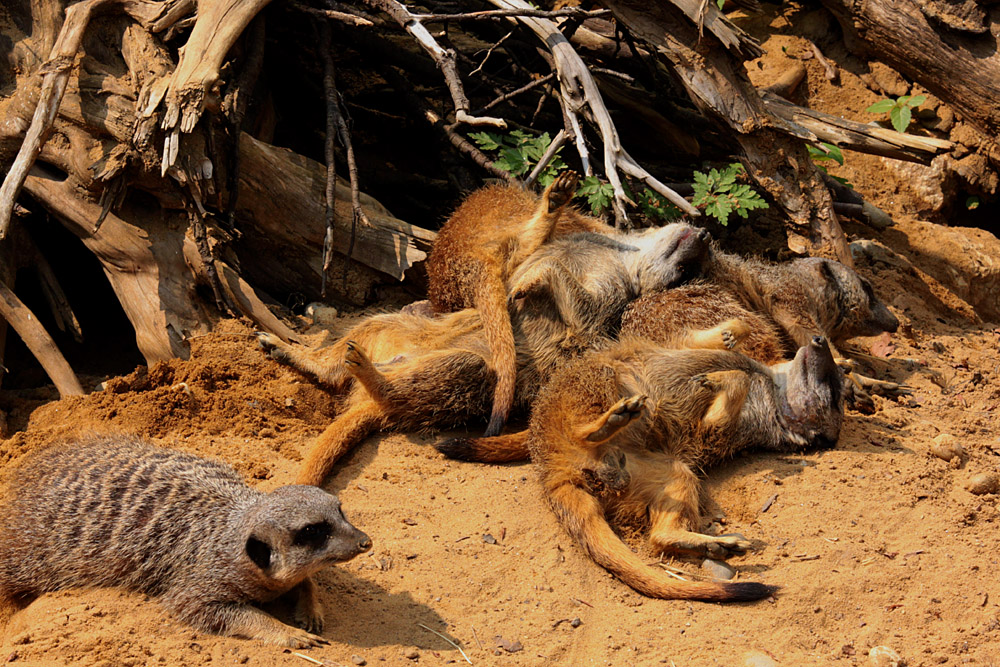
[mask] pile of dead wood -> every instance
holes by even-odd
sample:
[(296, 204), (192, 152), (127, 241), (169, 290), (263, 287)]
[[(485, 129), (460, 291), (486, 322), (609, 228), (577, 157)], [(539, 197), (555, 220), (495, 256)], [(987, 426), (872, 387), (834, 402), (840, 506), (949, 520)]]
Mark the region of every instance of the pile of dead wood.
[[(851, 262), (829, 186), (806, 153), (806, 146), (829, 142), (844, 148), (925, 163), (952, 146), (947, 140), (892, 132), (805, 109), (750, 84), (742, 63), (761, 54), (761, 47), (712, 0), (605, 0), (589, 5), (563, 1), (539, 10), (523, 0), (291, 0), (271, 6), (265, 0), (15, 0), (0, 9), (0, 45), (10, 66), (0, 76), (0, 297), (0, 351), (8, 323), (29, 346), (64, 395), (83, 391), (50, 335), (15, 294), (14, 276), (22, 266), (35, 268), (59, 327), (82, 336), (73, 311), (45, 258), (45, 241), (31, 230), (39, 216), (51, 216), (72, 232), (98, 261), (133, 328), (139, 352), (150, 362), (188, 354), (189, 338), (209, 330), (219, 318), (239, 314), (285, 340), (295, 335), (271, 310), (289, 295), (359, 304), (385, 276), (398, 280), (426, 255), (435, 233), (397, 218), (363, 191), (400, 191), (416, 184), (420, 191), (399, 197), (453, 201), (488, 177), (511, 178), (469, 141), (470, 131), (552, 131), (549, 158), (559, 147), (575, 168), (611, 183), (616, 224), (631, 225), (636, 211), (625, 185), (649, 187), (692, 216), (699, 213), (668, 184), (698, 159), (735, 155), (795, 231), (811, 241), (815, 252)], [(858, 50), (868, 48), (948, 103), (989, 137), (1000, 124), (993, 93), (1000, 65), (990, 3), (911, 0), (852, 3), (824, 0)], [(389, 142), (350, 117), (364, 113), (400, 130)], [(755, 11), (756, 0), (724, 4), (724, 10)], [(396, 159), (407, 164), (408, 177), (391, 184)], [(384, 175), (385, 182), (360, 183), (360, 173)], [(632, 156), (654, 153), (671, 157), (653, 162)], [(406, 151), (411, 141), (422, 154), (418, 162)], [(341, 90), (366, 91), (350, 100)], [(342, 266), (344, 281), (330, 278)]]

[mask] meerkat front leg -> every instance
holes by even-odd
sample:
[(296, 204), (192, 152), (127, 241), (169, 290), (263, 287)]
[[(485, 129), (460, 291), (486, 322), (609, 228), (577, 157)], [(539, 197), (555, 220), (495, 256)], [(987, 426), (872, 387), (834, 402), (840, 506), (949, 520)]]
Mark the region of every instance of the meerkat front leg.
[(280, 363), (291, 367), (315, 379), (336, 389), (340, 389), (346, 378), (341, 365), (329, 363), (325, 358), (335, 350), (325, 350), (325, 353), (298, 346), (291, 346), (272, 334), (264, 332), (256, 332), (258, 346), (267, 353), (270, 358)]
[(511, 265), (515, 267), (519, 265), (542, 245), (551, 239), (563, 209), (575, 195), (579, 179), (578, 174), (570, 169), (560, 173), (545, 190), (538, 207), (532, 217), (526, 224), (518, 240), (518, 247), (511, 259)]
[(749, 376), (746, 372), (739, 370), (727, 370), (708, 373), (694, 376), (693, 381), (713, 391), (715, 396), (702, 418), (702, 427), (721, 427), (738, 419), (750, 387)]
[(311, 577), (303, 581), (290, 592), (297, 595), (294, 618), (298, 626), (311, 633), (317, 634), (323, 631), (325, 623), (325, 617), (323, 605), (319, 598), (318, 589)]
[(382, 373), (376, 369), (368, 356), (355, 341), (347, 341), (344, 362), (352, 376), (362, 385), (374, 401), (381, 403), (387, 401), (390, 388), (388, 381)]
[(746, 338), (750, 332), (750, 327), (743, 321), (737, 318), (733, 318), (722, 323), (713, 328), (688, 332), (683, 339), (679, 347), (693, 349), (735, 350)]
[[(752, 545), (741, 535), (710, 536), (694, 531), (699, 521), (699, 484), (696, 476), (689, 466), (679, 461), (671, 460), (644, 463), (642, 475), (649, 478), (643, 481), (643, 486), (656, 489), (648, 505), (651, 525), (649, 539), (652, 546), (661, 552), (691, 554), (723, 559), (732, 555), (745, 552)], [(661, 484), (653, 487), (652, 482), (658, 478)]]
[(329, 644), (324, 638), (308, 631), (285, 624), (269, 614), (248, 604), (234, 604), (217, 604), (214, 609), (206, 610), (205, 624), (210, 628), (221, 628), (223, 633), (228, 635), (248, 638), (297, 649), (309, 648)]
[(594, 421), (579, 427), (577, 437), (591, 443), (600, 443), (609, 439), (616, 433), (635, 419), (639, 417), (648, 398), (646, 395), (634, 395), (622, 399)]

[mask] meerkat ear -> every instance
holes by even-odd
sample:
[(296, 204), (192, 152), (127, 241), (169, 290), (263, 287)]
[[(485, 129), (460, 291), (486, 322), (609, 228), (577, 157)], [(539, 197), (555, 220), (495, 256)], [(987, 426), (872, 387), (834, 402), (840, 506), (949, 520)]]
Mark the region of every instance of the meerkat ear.
[(272, 553), (271, 547), (265, 542), (251, 536), (246, 543), (245, 549), (248, 556), (260, 569), (265, 570), (269, 569), (271, 563)]

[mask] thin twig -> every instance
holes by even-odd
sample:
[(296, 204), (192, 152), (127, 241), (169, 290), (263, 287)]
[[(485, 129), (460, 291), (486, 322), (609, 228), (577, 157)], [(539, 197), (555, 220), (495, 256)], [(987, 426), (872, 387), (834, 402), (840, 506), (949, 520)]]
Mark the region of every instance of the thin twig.
[(488, 49), (486, 55), (477, 67), (469, 73), (470, 77), (476, 74), (482, 70), (493, 51), (498, 47), (512, 35), (514, 31), (510, 31)]
[(417, 625), (429, 631), (443, 639), (450, 644), (460, 651), (463, 657), (470, 665), (473, 664), (464, 651), (459, 645), (444, 635), (436, 631), (421, 623), (418, 623)]
[(478, 635), (474, 626), (472, 626), (472, 630), (477, 643), (479, 646), (480, 650), (485, 650), (481, 642), (478, 637)]
[(509, 100), (518, 95), (522, 94), (531, 90), (550, 81), (556, 76), (554, 71), (543, 77), (535, 80), (523, 86), (498, 97), (486, 105), (474, 111), (473, 113), (480, 113), (486, 111), (503, 102)]
[(309, 662), (315, 665), (323, 666), (326, 664), (323, 662), (315, 659), (307, 655), (296, 652), (292, 652), (292, 656), (293, 655)]
[(448, 21), (471, 20), (495, 20), (510, 17), (559, 18), (563, 17), (576, 18), (597, 18), (611, 15), (610, 10), (583, 10), (579, 8), (573, 7), (550, 11), (533, 9), (493, 10), (453, 14), (416, 14), (416, 18), (422, 21)]
[(373, 22), (362, 16), (348, 12), (310, 7), (294, 0), (289, 0), (288, 4), (293, 8), (299, 11), (307, 13), (317, 17), (322, 17), (338, 21), (359, 27), (363, 27), (374, 26)]
[(503, 129), (507, 126), (503, 119), (490, 117), (477, 117), (469, 113), (469, 102), (459, 77), (456, 65), (456, 54), (454, 50), (443, 48), (421, 22), (421, 17), (412, 13), (397, 0), (363, 0), (368, 4), (387, 13), (416, 40), (433, 59), (443, 74), (454, 104), (456, 122), (474, 125), (489, 125)]
[(524, 182), (526, 186), (530, 186), (537, 178), (554, 156), (559, 149), (565, 144), (567, 137), (565, 130), (562, 129), (555, 135), (546, 151), (539, 160), (537, 164)]
[[(339, 115), (334, 73), (334, 65), (331, 52), (331, 32), (327, 19), (318, 20), (324, 67), (324, 76), (323, 80), (326, 105), (325, 153), (326, 169), (325, 203), (326, 207), (325, 216), (326, 229), (323, 246), (321, 287), (321, 297), (326, 298), (330, 267), (332, 263), (335, 222), (335, 191), (336, 187), (335, 146), (338, 126), (335, 118)], [(352, 240), (355, 227), (352, 223)]]
[(244, 117), (262, 66), (265, 41), (265, 25), (263, 16), (259, 15), (250, 23), (246, 40), (247, 54), (245, 62), (229, 94), (231, 104), (228, 116), (233, 133), (229, 172), (227, 178), (228, 199), (226, 210), (226, 219), (230, 228), (234, 227), (239, 191), (240, 154), (239, 149), (240, 134)]

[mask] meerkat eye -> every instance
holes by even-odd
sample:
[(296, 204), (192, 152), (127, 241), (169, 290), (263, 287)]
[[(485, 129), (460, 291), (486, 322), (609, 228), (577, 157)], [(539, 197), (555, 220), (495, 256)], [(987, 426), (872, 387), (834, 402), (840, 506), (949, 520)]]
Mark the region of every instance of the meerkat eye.
[(325, 544), (332, 533), (332, 526), (326, 522), (317, 522), (319, 523), (309, 524), (298, 531), (293, 538), (293, 544), (297, 546), (308, 546), (317, 548)]
[(266, 571), (269, 567), (271, 562), (272, 552), (270, 545), (254, 537), (250, 537), (247, 541), (245, 548), (248, 557), (261, 569)]

